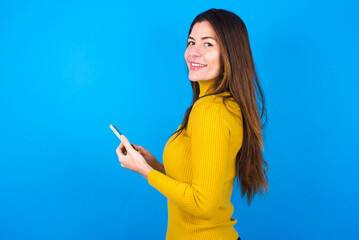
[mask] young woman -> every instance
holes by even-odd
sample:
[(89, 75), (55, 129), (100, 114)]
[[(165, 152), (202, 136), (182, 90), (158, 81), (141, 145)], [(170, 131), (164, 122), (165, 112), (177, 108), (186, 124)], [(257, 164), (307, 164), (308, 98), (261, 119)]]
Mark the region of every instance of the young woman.
[[(256, 193), (263, 194), (268, 190), (267, 170), (268, 166), (262, 155), (263, 147), (262, 130), (265, 125), (260, 122), (265, 112), (264, 99), (257, 77), (253, 60), (246, 27), (242, 20), (234, 13), (219, 9), (211, 9), (198, 15), (190, 26), (185, 54), (185, 58), (188, 68), (188, 74), (193, 90), (193, 102), (186, 112), (182, 123), (166, 144), (163, 155), (163, 166), (147, 149), (130, 143), (124, 135), (120, 136), (122, 141), (116, 151), (122, 167), (138, 172), (147, 179), (150, 185), (154, 187), (168, 199), (168, 219), (167, 240), (223, 240), (232, 240), (241, 239), (233, 226), (238, 221), (232, 217), (234, 207), (230, 201), (234, 182), (236, 176), (241, 189), (242, 197), (246, 195), (249, 205)], [(259, 117), (257, 100), (258, 96), (262, 106), (262, 113)]]

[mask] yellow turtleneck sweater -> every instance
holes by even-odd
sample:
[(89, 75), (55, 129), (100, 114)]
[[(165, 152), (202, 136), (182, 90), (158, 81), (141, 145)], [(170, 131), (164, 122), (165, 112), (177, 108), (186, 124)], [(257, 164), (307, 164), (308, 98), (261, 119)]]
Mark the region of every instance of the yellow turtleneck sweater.
[[(226, 109), (220, 97), (213, 95), (204, 97), (196, 101), (191, 111), (187, 128), (174, 141), (170, 142), (176, 135), (171, 136), (164, 148), (163, 159), (166, 175), (156, 170), (151, 170), (148, 175), (148, 182), (168, 199), (168, 220), (166, 240), (237, 240), (238, 234), (233, 226), (238, 221), (232, 217), (234, 207), (230, 201), (236, 173), (235, 163), (237, 154), (242, 144), (243, 134), (243, 127), (241, 119), (235, 117)], [(198, 81), (200, 88), (200, 96), (210, 93), (214, 80)], [(242, 116), (237, 103), (233, 100), (227, 104), (229, 109), (238, 115)], [(228, 91), (221, 94), (230, 94)]]

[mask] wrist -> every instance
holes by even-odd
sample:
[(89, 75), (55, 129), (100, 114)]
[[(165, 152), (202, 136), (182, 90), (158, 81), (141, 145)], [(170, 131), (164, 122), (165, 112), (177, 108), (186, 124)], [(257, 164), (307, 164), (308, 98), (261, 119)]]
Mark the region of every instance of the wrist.
[(154, 168), (153, 168), (148, 164), (146, 164), (143, 169), (143, 171), (141, 175), (147, 180), (148, 180), (148, 175), (151, 170), (154, 170)]

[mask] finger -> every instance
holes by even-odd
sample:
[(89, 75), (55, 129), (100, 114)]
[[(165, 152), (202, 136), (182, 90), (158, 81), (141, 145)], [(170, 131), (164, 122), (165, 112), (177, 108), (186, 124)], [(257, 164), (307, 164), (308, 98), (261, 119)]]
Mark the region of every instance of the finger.
[(131, 146), (136, 149), (139, 149), (140, 147), (140, 146), (132, 143)]
[(122, 141), (121, 144), (117, 147), (116, 152), (119, 157), (124, 157), (125, 156), (123, 152), (122, 151), (123, 145)]
[(123, 143), (127, 151), (127, 149), (129, 149), (133, 148), (130, 143), (126, 137), (127, 136), (121, 135), (121, 145)]
[(141, 149), (139, 148), (140, 147), (134, 144), (131, 144), (131, 145), (136, 151), (141, 153)]
[(136, 150), (140, 150), (142, 147), (140, 145), (132, 144), (132, 145)]

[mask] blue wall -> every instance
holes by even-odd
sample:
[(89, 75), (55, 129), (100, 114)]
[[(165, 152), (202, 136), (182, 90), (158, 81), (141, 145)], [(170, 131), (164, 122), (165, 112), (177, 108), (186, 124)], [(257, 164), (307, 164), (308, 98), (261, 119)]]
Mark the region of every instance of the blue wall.
[(358, 224), (359, 207), (357, 137), (359, 132), (358, 93), (358, 72), (358, 1), (219, 1), (190, 1), (175, 3), (168, 1), (146, 1), (130, 3), (126, 1), (14, 1), (0, 1), (0, 239), (165, 239), (167, 223), (167, 200), (140, 175), (120, 166), (115, 151), (120, 142), (110, 129), (109, 124), (116, 124), (131, 141), (148, 149), (161, 161), (165, 143), (181, 122), (185, 111), (191, 102), (192, 92), (184, 67), (184, 52), (189, 25), (197, 14), (210, 8), (223, 8), (237, 13), (247, 25), (254, 58), (266, 101), (269, 121), (265, 133), (265, 158), (269, 164), (269, 193), (264, 198), (256, 197), (249, 208), (234, 187), (232, 199), (235, 208), (234, 217), (239, 221), (235, 226), (242, 239), (359, 239), (359, 233), (354, 229)]

